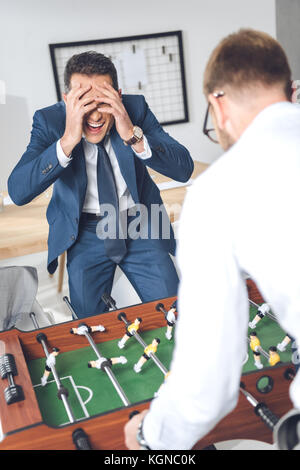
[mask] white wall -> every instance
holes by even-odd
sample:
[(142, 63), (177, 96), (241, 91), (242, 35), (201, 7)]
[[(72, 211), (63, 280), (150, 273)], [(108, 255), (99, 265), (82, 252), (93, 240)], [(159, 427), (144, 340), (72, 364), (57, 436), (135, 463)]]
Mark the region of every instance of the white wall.
[[(300, 53), (299, 49), (300, 39), (300, 0), (276, 0), (276, 28), (278, 41), (281, 43), (287, 54), (292, 72), (292, 80), (299, 81), (298, 86), (298, 90), (300, 85)], [(299, 90), (297, 95), (299, 99)]]
[(0, 79), (5, 80), (7, 92), (7, 105), (0, 105), (0, 190), (5, 188), (8, 175), (24, 151), (29, 139), (32, 117), (35, 110), (56, 102), (56, 96), (48, 46), (49, 43), (117, 37), (167, 31), (182, 30), (183, 34), (190, 122), (166, 127), (168, 132), (188, 147), (194, 159), (210, 163), (221, 154), (219, 147), (209, 142), (202, 134), (202, 125), (206, 106), (202, 93), (202, 78), (205, 65), (211, 51), (222, 37), (242, 27), (250, 27), (263, 30), (275, 36), (275, 0), (141, 0), (114, 0), (110, 2), (99, 0), (6, 0), (1, 3), (0, 14), (1, 18), (0, 37)]

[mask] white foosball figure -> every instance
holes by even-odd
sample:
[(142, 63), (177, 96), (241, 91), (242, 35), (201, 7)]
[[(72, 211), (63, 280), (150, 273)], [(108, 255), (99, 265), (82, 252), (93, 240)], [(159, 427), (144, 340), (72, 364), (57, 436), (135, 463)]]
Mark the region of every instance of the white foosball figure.
[(46, 385), (48, 378), (51, 372), (51, 368), (56, 365), (56, 357), (59, 353), (59, 348), (54, 347), (52, 350), (52, 351), (48, 356), (46, 360), (45, 370), (43, 375), (41, 379), (41, 385), (44, 386)]
[(288, 335), (286, 335), (282, 341), (283, 342), (281, 342), (277, 344), (277, 348), (280, 352), (284, 352), (286, 349), (286, 348), (288, 345), (292, 340), (292, 338)]
[(95, 361), (89, 361), (88, 366), (88, 367), (93, 368), (101, 369), (103, 363), (105, 363), (109, 362), (111, 366), (119, 363), (122, 364), (126, 364), (127, 362), (127, 361), (126, 357), (122, 356), (119, 357), (111, 358), (110, 359), (102, 358)]
[(169, 340), (173, 339), (172, 338), (172, 331), (174, 326), (176, 322), (176, 315), (175, 317), (176, 308), (172, 306), (170, 310), (168, 312), (166, 317), (167, 323), (167, 330), (165, 334), (166, 338)]
[(85, 335), (87, 333), (91, 333), (99, 331), (101, 332), (105, 331), (105, 327), (104, 326), (100, 324), (95, 326), (90, 326), (83, 324), (76, 328), (72, 328), (70, 332), (73, 334), (81, 335)]
[(267, 314), (271, 311), (270, 307), (267, 303), (263, 303), (258, 309), (255, 317), (250, 323), (249, 321), (249, 326), (251, 329), (255, 329), (260, 320)]

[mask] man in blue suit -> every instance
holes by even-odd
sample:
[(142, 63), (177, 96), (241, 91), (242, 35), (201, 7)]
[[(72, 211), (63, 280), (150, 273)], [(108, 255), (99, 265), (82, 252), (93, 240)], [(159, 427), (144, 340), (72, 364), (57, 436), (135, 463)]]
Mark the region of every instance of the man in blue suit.
[[(71, 304), (79, 318), (102, 313), (106, 308), (101, 298), (104, 292), (110, 293), (116, 266), (120, 267), (144, 302), (177, 294), (178, 278), (169, 253), (175, 254), (174, 235), (168, 219), (166, 228), (166, 214), (158, 189), (147, 172), (147, 166), (177, 181), (186, 182), (193, 172), (193, 162), (187, 150), (164, 131), (149, 108), (143, 96), (121, 94), (118, 85), (116, 69), (110, 59), (96, 52), (87, 52), (73, 56), (68, 62), (65, 71), (65, 92), (63, 101), (36, 112), (33, 119), (31, 139), (26, 151), (10, 175), (8, 185), (10, 197), (18, 205), (26, 204), (53, 184), (53, 195), (47, 210), (47, 218), (49, 225), (48, 250), (48, 270), (51, 274), (57, 269), (57, 257), (66, 250)], [(113, 231), (111, 221), (115, 221)]]

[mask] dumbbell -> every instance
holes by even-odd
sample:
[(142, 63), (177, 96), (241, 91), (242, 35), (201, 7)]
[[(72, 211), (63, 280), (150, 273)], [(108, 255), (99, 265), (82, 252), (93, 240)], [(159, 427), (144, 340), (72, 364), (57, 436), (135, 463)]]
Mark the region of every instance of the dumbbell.
[(21, 401), (25, 399), (22, 387), (14, 383), (14, 376), (18, 375), (17, 369), (14, 356), (11, 354), (7, 354), (0, 356), (0, 375), (2, 380), (7, 379), (9, 384), (9, 386), (4, 390), (4, 394), (5, 400), (8, 405)]

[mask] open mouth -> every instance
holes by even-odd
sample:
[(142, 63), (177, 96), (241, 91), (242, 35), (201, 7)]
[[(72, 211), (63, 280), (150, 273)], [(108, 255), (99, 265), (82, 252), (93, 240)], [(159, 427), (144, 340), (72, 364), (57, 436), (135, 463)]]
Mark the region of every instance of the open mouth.
[(91, 133), (95, 134), (100, 133), (104, 125), (104, 122), (100, 123), (95, 123), (86, 121), (85, 125), (88, 131)]

